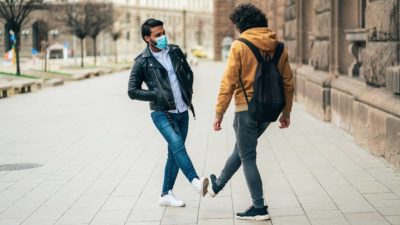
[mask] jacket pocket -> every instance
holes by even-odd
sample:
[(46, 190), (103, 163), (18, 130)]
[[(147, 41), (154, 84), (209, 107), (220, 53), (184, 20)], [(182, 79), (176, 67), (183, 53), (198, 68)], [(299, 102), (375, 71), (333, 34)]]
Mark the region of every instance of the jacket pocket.
[(158, 105), (162, 100), (162, 95), (159, 88), (158, 87), (154, 87), (156, 88), (153, 88), (154, 94), (155, 92), (155, 97), (153, 101), (154, 104)]

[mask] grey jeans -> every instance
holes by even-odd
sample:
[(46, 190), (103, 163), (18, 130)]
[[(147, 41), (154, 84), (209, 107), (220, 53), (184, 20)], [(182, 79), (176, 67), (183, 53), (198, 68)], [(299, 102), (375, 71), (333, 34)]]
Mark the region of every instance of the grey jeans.
[(266, 129), (269, 125), (269, 123), (260, 123), (255, 121), (250, 117), (248, 111), (236, 112), (235, 114), (233, 126), (236, 134), (236, 141), (234, 149), (232, 153), (229, 157), (220, 175), (217, 180), (217, 184), (223, 188), (240, 167), (242, 165), (247, 184), (251, 194), (253, 204), (256, 208), (260, 208), (264, 207), (264, 200), (262, 182), (257, 166), (256, 161), (257, 152), (256, 151), (258, 138)]

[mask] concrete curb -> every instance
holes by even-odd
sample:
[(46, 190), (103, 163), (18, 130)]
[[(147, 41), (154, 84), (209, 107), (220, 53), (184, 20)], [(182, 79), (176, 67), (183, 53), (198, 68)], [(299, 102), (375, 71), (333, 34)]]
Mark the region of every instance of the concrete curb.
[(64, 85), (66, 81), (72, 81), (74, 82), (101, 76), (110, 74), (121, 71), (128, 70), (130, 66), (125, 65), (123, 66), (117, 66), (92, 69), (81, 70), (71, 73), (75, 73), (71, 77), (59, 75), (59, 74), (46, 73), (39, 71), (30, 71), (30, 73), (43, 78), (35, 79), (14, 77), (10, 76), (0, 80), (0, 99), (3, 98), (9, 97), (13, 95), (23, 93), (27, 93), (39, 90), (43, 87), (54, 87)]

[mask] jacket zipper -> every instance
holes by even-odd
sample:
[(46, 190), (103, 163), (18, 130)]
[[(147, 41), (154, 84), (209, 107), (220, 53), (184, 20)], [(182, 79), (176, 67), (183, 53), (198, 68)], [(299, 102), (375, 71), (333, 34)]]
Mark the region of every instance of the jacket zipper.
[[(190, 104), (189, 106), (192, 111), (194, 119), (196, 119), (195, 113), (194, 112), (194, 108), (191, 102), (187, 96), (185, 91), (184, 91), (182, 87), (183, 85), (183, 83), (177, 73), (176, 75), (180, 83), (180, 87), (181, 91), (186, 99), (188, 103), (189, 104)], [(178, 58), (180, 58), (179, 56)]]
[(168, 98), (167, 98), (165, 93), (161, 85), (160, 81), (159, 81), (157, 76), (156, 75), (155, 73), (154, 75), (156, 79), (160, 89), (162, 89), (159, 91), (161, 91), (166, 101), (172, 110), (174, 107), (171, 107), (173, 106), (169, 103)]

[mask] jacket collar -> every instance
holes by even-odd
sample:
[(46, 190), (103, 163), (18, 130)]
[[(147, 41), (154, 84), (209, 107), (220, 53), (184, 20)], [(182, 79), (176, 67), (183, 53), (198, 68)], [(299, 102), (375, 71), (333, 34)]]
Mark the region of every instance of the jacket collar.
[[(147, 45), (145, 49), (143, 50), (142, 54), (144, 58), (153, 57), (152, 53), (148, 45)], [(169, 51), (170, 52), (174, 51), (177, 47), (173, 45), (168, 45)]]
[(148, 58), (148, 57), (152, 57), (152, 54), (150, 50), (148, 44), (142, 53), (143, 55), (143, 57)]

